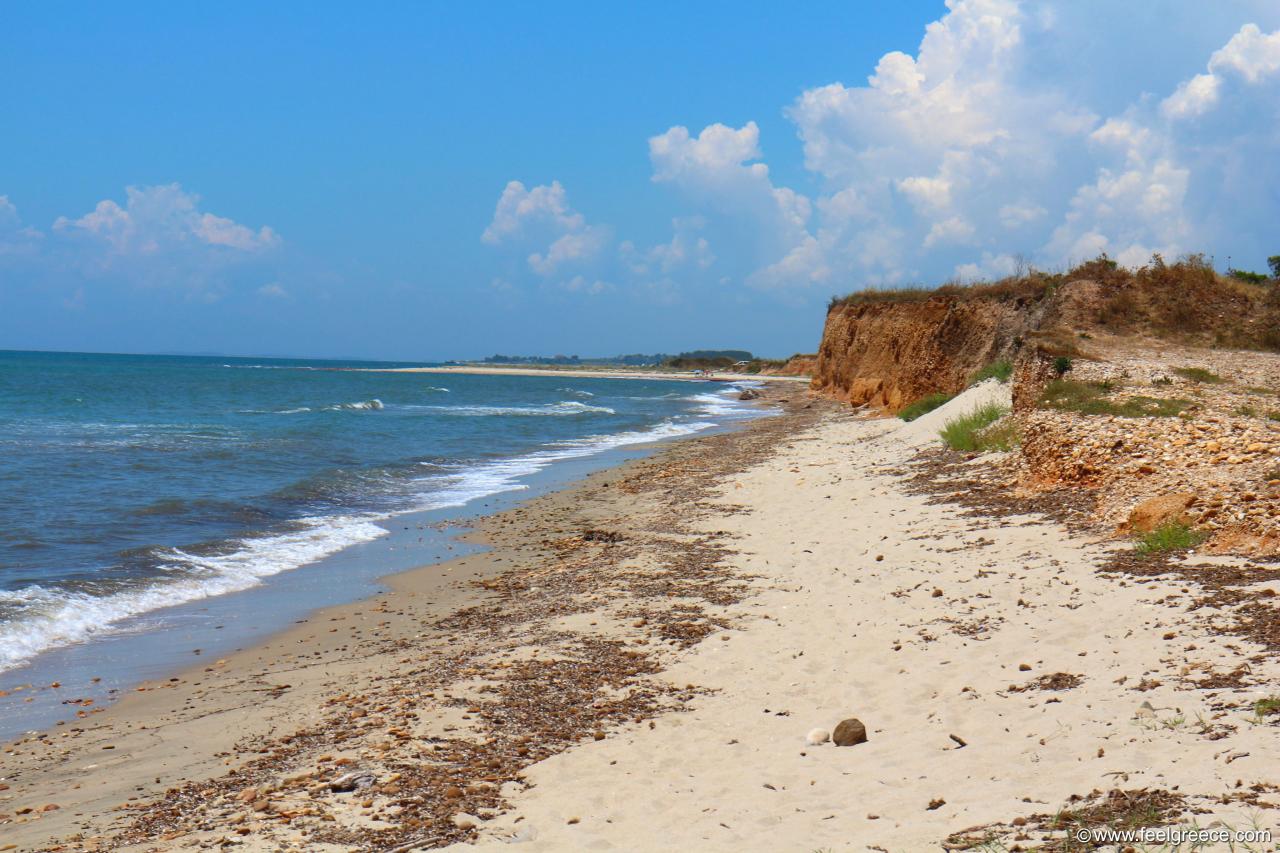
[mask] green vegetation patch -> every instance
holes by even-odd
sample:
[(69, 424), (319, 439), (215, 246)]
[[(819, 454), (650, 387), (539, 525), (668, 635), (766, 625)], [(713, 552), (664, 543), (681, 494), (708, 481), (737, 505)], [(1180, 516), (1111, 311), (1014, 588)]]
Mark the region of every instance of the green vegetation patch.
[(1204, 384), (1220, 384), (1225, 381), (1222, 377), (1204, 368), (1192, 367), (1182, 367), (1180, 368), (1174, 368), (1173, 372), (1182, 377), (1191, 381)]
[(1189, 400), (1178, 399), (1156, 398), (1139, 395), (1117, 400), (1109, 396), (1119, 387), (1113, 383), (1056, 379), (1047, 385), (1039, 401), (1040, 407), (1091, 415), (1108, 415), (1124, 417), (1174, 417), (1191, 405)]
[(954, 395), (942, 393), (934, 393), (919, 399), (903, 409), (898, 413), (898, 417), (904, 421), (909, 422), (943, 405), (953, 399)]
[(1280, 697), (1273, 696), (1262, 699), (1256, 701), (1254, 708), (1255, 715), (1259, 718), (1263, 718), (1274, 715), (1280, 715)]
[(1180, 522), (1169, 522), (1147, 533), (1140, 535), (1135, 541), (1135, 550), (1142, 554), (1154, 554), (1192, 549), (1207, 538), (1207, 534)]
[(1013, 365), (1009, 359), (1000, 359), (990, 363), (978, 371), (971, 378), (968, 384), (973, 385), (991, 378), (996, 378), (1002, 383), (1008, 382), (1012, 375)]
[(940, 432), (943, 441), (950, 449), (969, 452), (1008, 449), (1012, 446), (1009, 434), (1001, 430), (995, 430), (1002, 435), (992, 438), (987, 437), (988, 428), (1009, 413), (1009, 408), (995, 402), (977, 408), (966, 414), (947, 422)]
[(1230, 268), (1227, 273), (1231, 278), (1253, 284), (1262, 284), (1268, 281), (1270, 277), (1267, 274), (1244, 270)]

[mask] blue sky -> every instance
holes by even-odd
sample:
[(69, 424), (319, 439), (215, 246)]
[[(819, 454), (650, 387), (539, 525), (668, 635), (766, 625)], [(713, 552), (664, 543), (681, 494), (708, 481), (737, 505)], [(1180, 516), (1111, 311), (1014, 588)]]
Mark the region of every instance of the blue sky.
[(1280, 9), (1274, 2), (1143, 2), (958, 0), (902, 3), (382, 4), (371, 5), (9, 4), (0, 41), (0, 347), (439, 359), (500, 353), (608, 353), (739, 346), (772, 356), (815, 349), (827, 297), (868, 285), (1000, 276), (1028, 262), (1052, 269), (1102, 250), (1134, 265), (1156, 252), (1202, 251), (1255, 270), (1280, 249)]

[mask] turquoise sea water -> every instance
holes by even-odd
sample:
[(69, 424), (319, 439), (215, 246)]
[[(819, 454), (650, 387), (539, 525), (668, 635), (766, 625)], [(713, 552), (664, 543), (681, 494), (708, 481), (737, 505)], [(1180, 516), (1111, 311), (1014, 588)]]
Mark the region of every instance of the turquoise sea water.
[(738, 388), (721, 384), (639, 380), (375, 372), (365, 363), (243, 359), (0, 352), (0, 672), (27, 667), (44, 653), (105, 639), (143, 615), (253, 588), (287, 572), (293, 584), (306, 584), (305, 567), (386, 536), (399, 516), (467, 505), (488, 496), (525, 489), (541, 473), (623, 448), (710, 429), (756, 413), (736, 400)]

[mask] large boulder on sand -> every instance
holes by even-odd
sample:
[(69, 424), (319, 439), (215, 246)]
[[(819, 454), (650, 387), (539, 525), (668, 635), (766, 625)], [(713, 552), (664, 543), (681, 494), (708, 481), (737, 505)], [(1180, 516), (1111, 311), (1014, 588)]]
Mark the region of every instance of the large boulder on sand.
[(1138, 504), (1132, 509), (1124, 526), (1127, 530), (1139, 532), (1149, 532), (1171, 522), (1187, 523), (1191, 520), (1187, 516), (1186, 511), (1197, 499), (1193, 493), (1172, 493), (1151, 498)]

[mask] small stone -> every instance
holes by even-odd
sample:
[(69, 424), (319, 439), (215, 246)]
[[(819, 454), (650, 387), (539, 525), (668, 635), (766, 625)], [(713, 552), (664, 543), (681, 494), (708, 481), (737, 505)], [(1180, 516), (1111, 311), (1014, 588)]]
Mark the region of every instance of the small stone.
[(1147, 701), (1143, 701), (1134, 715), (1138, 718), (1154, 718), (1156, 715), (1154, 707)]
[(866, 729), (863, 723), (856, 718), (849, 718), (839, 722), (832, 735), (832, 740), (836, 746), (851, 746), (867, 742), (868, 738)]
[(875, 561), (880, 562), (878, 561), (883, 561), (884, 557), (884, 555), (880, 554), (881, 555), (876, 555), (875, 560)]
[(1019, 665), (1018, 670), (1024, 672), (1029, 671), (1033, 668), (1029, 664), (1023, 663)]
[(444, 795), (446, 799), (457, 799), (462, 797), (463, 793), (462, 789), (456, 786), (449, 786), (444, 791)]
[(376, 781), (376, 777), (372, 772), (356, 770), (342, 775), (329, 782), (329, 789), (334, 792), (347, 792), (372, 787)]
[(580, 818), (575, 816), (568, 819), (567, 822), (568, 825), (574, 825), (580, 823)]
[(827, 730), (822, 728), (813, 728), (806, 736), (806, 742), (811, 745), (820, 745), (829, 741), (831, 736)]
[(1167, 632), (1163, 634), (1163, 639), (1167, 641), (1167, 640), (1171, 640), (1175, 639), (1176, 635), (1174, 632)]
[(925, 810), (935, 810), (946, 804), (945, 800), (941, 798), (935, 798), (930, 801)]

